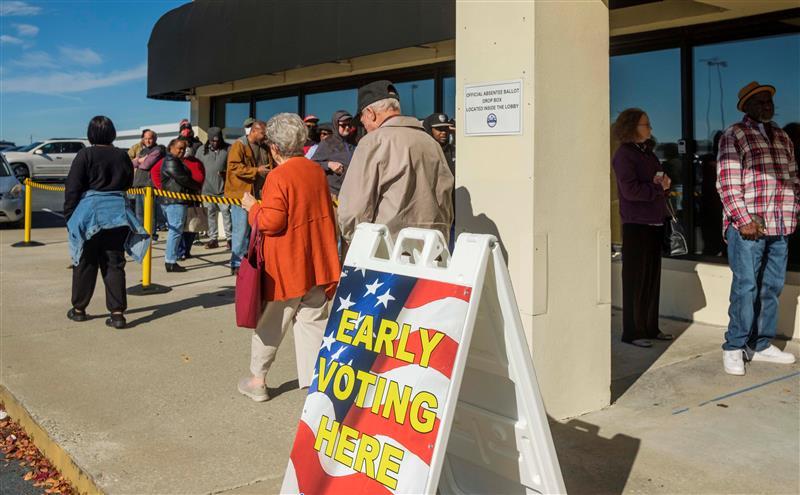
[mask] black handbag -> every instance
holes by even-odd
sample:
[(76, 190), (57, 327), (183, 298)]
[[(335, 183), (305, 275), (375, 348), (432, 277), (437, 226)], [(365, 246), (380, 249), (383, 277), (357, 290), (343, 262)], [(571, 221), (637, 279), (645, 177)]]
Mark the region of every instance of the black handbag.
[(682, 256), (688, 254), (688, 245), (683, 228), (676, 216), (670, 200), (666, 200), (668, 214), (669, 213), (670, 218), (669, 223), (669, 232), (665, 244), (666, 251), (669, 256)]

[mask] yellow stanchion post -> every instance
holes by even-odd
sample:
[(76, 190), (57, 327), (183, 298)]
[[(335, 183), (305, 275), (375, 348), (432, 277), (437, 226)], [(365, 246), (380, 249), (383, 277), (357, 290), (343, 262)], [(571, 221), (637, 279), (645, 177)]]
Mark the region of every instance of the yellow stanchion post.
[[(145, 190), (144, 201), (144, 227), (148, 234), (152, 237), (154, 229), (153, 220), (153, 192), (152, 187), (147, 187)], [(142, 287), (145, 289), (150, 286), (151, 282), (152, 242), (149, 247), (142, 264), (143, 273), (142, 276)]]
[(152, 236), (155, 230), (154, 221), (154, 196), (152, 187), (146, 187), (144, 195), (144, 228), (151, 237), (151, 242), (142, 263), (142, 283), (128, 289), (128, 294), (135, 295), (140, 295), (159, 294), (169, 292), (172, 288), (151, 283), (152, 258), (153, 244)]
[(24, 188), (25, 197), (24, 202), (24, 237), (23, 241), (12, 244), (12, 247), (30, 247), (43, 245), (43, 243), (31, 241), (32, 217), (32, 188), (30, 183), (30, 179), (26, 179), (24, 183), (25, 187)]

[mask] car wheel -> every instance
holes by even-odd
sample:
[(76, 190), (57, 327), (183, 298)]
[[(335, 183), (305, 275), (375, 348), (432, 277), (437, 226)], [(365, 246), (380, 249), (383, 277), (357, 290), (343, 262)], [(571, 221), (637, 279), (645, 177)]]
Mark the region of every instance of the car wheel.
[(30, 173), (27, 165), (17, 163), (19, 164), (12, 164), (11, 166), (14, 174), (21, 182), (25, 179), (30, 177)]

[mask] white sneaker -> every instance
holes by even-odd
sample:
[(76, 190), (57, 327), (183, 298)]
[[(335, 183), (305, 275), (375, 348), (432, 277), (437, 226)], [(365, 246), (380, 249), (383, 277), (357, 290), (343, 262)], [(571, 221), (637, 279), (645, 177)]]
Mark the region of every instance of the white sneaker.
[(745, 369), (742, 350), (723, 350), (723, 359), (724, 371), (729, 374), (740, 376), (745, 375)]
[(758, 361), (785, 364), (792, 364), (796, 362), (796, 357), (790, 353), (782, 351), (773, 345), (771, 345), (762, 351), (754, 352), (751, 357), (751, 361)]

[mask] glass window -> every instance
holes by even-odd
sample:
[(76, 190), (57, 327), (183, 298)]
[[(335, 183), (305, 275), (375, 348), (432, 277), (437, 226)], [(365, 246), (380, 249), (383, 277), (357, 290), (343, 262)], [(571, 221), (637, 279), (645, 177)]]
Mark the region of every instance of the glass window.
[(0, 154), (0, 176), (11, 176), (12, 172), (8, 163), (4, 155)]
[(41, 145), (41, 142), (34, 142), (30, 144), (22, 147), (17, 150), (17, 151), (22, 152), (28, 152), (32, 150), (38, 146)]
[(394, 85), (399, 92), (402, 111), (402, 115), (413, 116), (423, 119), (434, 112), (434, 80), (431, 79), (397, 83)]
[(299, 100), (298, 96), (290, 96), (281, 98), (265, 99), (256, 101), (256, 118), (260, 120), (266, 121), (276, 114), (284, 112), (297, 113), (299, 109)]
[(250, 107), (249, 102), (245, 101), (227, 101), (224, 107), (225, 123), (224, 127), (233, 128), (241, 128), (245, 119), (248, 118)]
[(62, 153), (78, 153), (84, 146), (81, 142), (66, 142), (62, 144)]
[(343, 90), (310, 94), (306, 95), (305, 100), (305, 105), (306, 115), (314, 115), (320, 119), (320, 122), (329, 122), (334, 112), (341, 110), (345, 110), (353, 114), (357, 111), (357, 88)]
[[(684, 193), (686, 177), (683, 157), (679, 154), (678, 141), (682, 135), (680, 49), (663, 50), (611, 57), (610, 62), (610, 103), (612, 124), (623, 110), (633, 107), (641, 108), (648, 114), (652, 127), (652, 137), (656, 141), (654, 151), (659, 158), (666, 174), (672, 179), (671, 202), (681, 223), (687, 228), (687, 216)], [(617, 244), (621, 243), (621, 228), (618, 215), (614, 215), (612, 221), (612, 230), (613, 242)], [(616, 206), (617, 194), (615, 190), (611, 202)], [(613, 155), (619, 143), (614, 143), (611, 150)]]
[(455, 118), (456, 98), (456, 90), (455, 77), (446, 77), (442, 79), (443, 85), (443, 89), (442, 94), (443, 100), (442, 104), (443, 112), (451, 118)]
[(60, 153), (61, 151), (61, 147), (60, 143), (56, 142), (52, 143), (48, 143), (42, 146), (40, 149), (44, 154), (51, 154)]
[[(716, 188), (716, 156), (719, 137), (724, 129), (741, 119), (744, 115), (736, 108), (739, 90), (753, 80), (776, 87), (774, 121), (781, 127), (800, 120), (800, 33), (763, 38), (698, 46), (693, 49), (694, 77), (694, 122), (696, 153), (694, 159), (695, 181), (695, 218), (696, 230), (695, 253), (722, 257), (727, 253), (722, 237), (722, 207)], [(790, 264), (800, 263), (800, 239), (796, 233), (790, 240), (789, 255)]]

